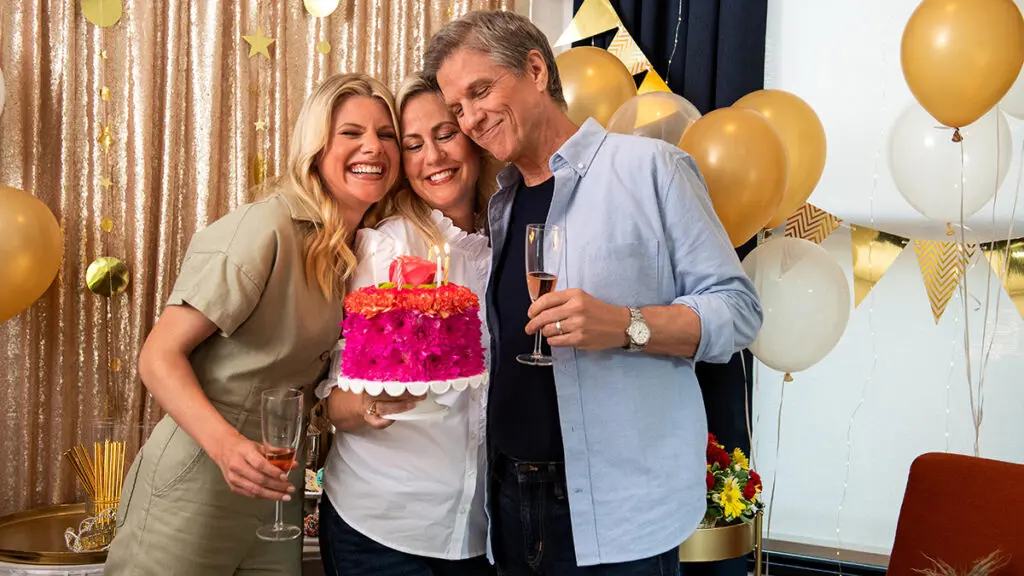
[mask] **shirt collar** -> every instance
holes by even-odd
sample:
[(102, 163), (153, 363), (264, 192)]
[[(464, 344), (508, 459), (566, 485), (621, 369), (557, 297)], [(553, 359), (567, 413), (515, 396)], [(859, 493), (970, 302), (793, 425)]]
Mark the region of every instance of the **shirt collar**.
[(321, 223), (321, 217), (298, 198), (282, 191), (278, 194), (288, 208), (291, 218), (298, 221)]
[[(552, 156), (549, 161), (550, 168), (553, 173), (563, 166), (567, 166), (577, 172), (581, 177), (585, 176), (592, 162), (608, 133), (599, 123), (592, 118), (588, 118), (583, 124)], [(501, 189), (506, 189), (517, 184), (521, 178), (521, 173), (515, 165), (510, 164), (497, 175), (497, 180)]]
[(576, 171), (581, 177), (585, 176), (592, 162), (608, 133), (594, 118), (588, 118), (581, 126), (574, 135), (567, 140), (551, 158), (550, 165), (552, 172), (563, 166), (567, 166)]

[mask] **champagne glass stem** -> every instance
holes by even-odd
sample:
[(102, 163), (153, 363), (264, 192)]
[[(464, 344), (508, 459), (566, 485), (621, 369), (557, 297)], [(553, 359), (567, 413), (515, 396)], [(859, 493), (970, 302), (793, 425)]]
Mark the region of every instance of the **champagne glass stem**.
[(536, 359), (542, 356), (541, 347), (541, 341), (542, 335), (540, 329), (536, 334), (535, 342), (535, 346), (533, 354)]
[(274, 524), (275, 528), (279, 529), (283, 527), (283, 517), (282, 519), (283, 511), (283, 505), (281, 500), (277, 500), (275, 504), (275, 520)]

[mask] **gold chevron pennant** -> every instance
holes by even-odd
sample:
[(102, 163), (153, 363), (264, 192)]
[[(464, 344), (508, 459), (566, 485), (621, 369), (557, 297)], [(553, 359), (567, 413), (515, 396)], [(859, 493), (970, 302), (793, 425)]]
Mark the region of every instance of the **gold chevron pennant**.
[(555, 44), (556, 47), (585, 39), (620, 26), (621, 22), (609, 0), (585, 0), (574, 16), (568, 27), (559, 38)]
[(850, 224), (855, 300), (855, 308), (859, 305), (899, 256), (908, 243), (909, 239), (879, 231), (868, 227), (858, 226)]
[(627, 31), (623, 25), (619, 25), (618, 30), (607, 50), (622, 61), (631, 74), (636, 75), (643, 71), (651, 68), (650, 62), (636, 43)]
[(811, 241), (819, 244), (840, 226), (842, 220), (831, 214), (809, 203), (802, 206), (787, 219), (785, 233), (786, 237), (795, 237)]
[(1016, 307), (1020, 315), (1024, 318), (1024, 238), (1019, 238), (1014, 240), (997, 242), (983, 246), (983, 252), (994, 272), (999, 277), (1004, 288)]
[(948, 303), (957, 287), (969, 261), (975, 254), (978, 245), (968, 245), (965, 251), (958, 242), (925, 240), (914, 240), (916, 253), (936, 324), (940, 321)]
[(644, 78), (638, 89), (638, 95), (653, 92), (672, 92), (668, 85), (656, 71), (653, 67), (649, 67), (647, 73)]

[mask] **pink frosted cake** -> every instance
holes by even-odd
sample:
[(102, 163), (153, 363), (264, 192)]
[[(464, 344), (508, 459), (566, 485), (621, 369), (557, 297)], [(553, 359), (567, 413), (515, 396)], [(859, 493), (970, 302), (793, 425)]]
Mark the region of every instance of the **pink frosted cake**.
[(349, 294), (344, 301), (346, 316), (343, 325), (344, 349), (342, 355), (341, 378), (363, 383), (369, 392), (371, 383), (422, 383), (438, 390), (437, 384), (454, 383), (472, 384), (472, 379), (481, 377), (485, 372), (478, 297), (466, 287), (452, 284), (397, 288), (390, 283), (358, 289)]

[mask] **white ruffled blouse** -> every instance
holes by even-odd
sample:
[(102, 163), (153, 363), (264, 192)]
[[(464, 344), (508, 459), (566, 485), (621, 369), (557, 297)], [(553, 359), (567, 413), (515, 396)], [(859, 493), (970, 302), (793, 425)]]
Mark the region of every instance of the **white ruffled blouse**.
[[(397, 422), (383, 431), (370, 429), (337, 434), (323, 474), (324, 489), (341, 517), (360, 533), (390, 548), (415, 555), (447, 559), (462, 559), (485, 554), (487, 526), (483, 502), (483, 492), (486, 451), (484, 441), (487, 387), (458, 391), (452, 390), (435, 398), (450, 409), (442, 418)], [(355, 249), (359, 264), (349, 283), (350, 290), (388, 280), (388, 267), (397, 255), (415, 255), (426, 259), (430, 248), (408, 220), (394, 217), (381, 223), (376, 229), (363, 229), (356, 234)], [(481, 320), (485, 322), (484, 297), (490, 266), (490, 247), (484, 234), (462, 231), (436, 209), (430, 215), (450, 247), (449, 282), (469, 287), (481, 300)], [(332, 375), (318, 387), (317, 395), (324, 399), (335, 385), (339, 363), (337, 357), (332, 363)], [(484, 350), (489, 350), (486, 326), (482, 335)]]

